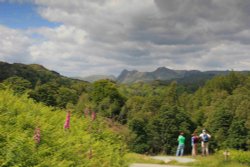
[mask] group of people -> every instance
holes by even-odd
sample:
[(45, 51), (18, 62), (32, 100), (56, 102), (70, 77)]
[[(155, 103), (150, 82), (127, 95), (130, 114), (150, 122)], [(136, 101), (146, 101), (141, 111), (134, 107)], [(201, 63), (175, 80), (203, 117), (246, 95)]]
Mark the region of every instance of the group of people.
[[(196, 132), (195, 131), (192, 135), (191, 141), (192, 149), (192, 155), (195, 156), (197, 155), (198, 151), (198, 146), (199, 142), (201, 142), (202, 154), (203, 156), (208, 155), (209, 155), (209, 147), (208, 149), (209, 144), (208, 144), (211, 137), (211, 135), (207, 133), (205, 129), (204, 129), (200, 135), (198, 136)], [(181, 132), (177, 139), (178, 143), (177, 151), (176, 152), (176, 156), (183, 156), (184, 153), (185, 141), (184, 133), (182, 132)]]

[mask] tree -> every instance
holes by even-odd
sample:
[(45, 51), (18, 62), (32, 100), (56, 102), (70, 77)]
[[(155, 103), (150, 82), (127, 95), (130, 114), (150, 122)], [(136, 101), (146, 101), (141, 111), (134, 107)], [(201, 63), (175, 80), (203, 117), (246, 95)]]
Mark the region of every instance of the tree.
[(233, 117), (232, 112), (231, 110), (224, 106), (220, 106), (213, 112), (215, 113), (211, 113), (211, 114), (207, 121), (204, 125), (204, 127), (207, 127), (215, 138), (215, 141), (211, 143), (212, 147), (216, 147), (223, 148), (227, 147), (225, 142), (227, 138), (228, 134), (228, 131), (232, 122)]
[(247, 150), (247, 140), (246, 136), (248, 135), (248, 131), (246, 127), (244, 126), (246, 121), (235, 118), (232, 123), (228, 131), (227, 144), (228, 147), (231, 148), (238, 149)]
[(14, 90), (15, 93), (21, 95), (19, 94), (23, 94), (26, 90), (31, 89), (32, 86), (30, 82), (27, 80), (21, 77), (13, 76), (15, 77), (11, 77), (5, 80), (4, 80), (3, 84), (10, 87), (10, 88)]
[(129, 143), (129, 146), (131, 150), (137, 153), (144, 153), (149, 151), (150, 147), (148, 144), (147, 124), (147, 118), (145, 119), (142, 113), (137, 113), (137, 116), (132, 119), (128, 122), (129, 129), (133, 132), (134, 135), (131, 143)]
[(39, 102), (43, 102), (45, 104), (49, 106), (55, 106), (57, 105), (56, 101), (57, 97), (58, 89), (57, 85), (56, 85), (52, 83), (47, 83), (40, 86), (37, 86), (34, 90), (30, 92), (30, 97), (34, 99)]
[[(183, 131), (186, 135), (186, 139), (187, 139), (186, 143), (190, 142), (190, 135), (191, 133), (194, 129), (192, 121), (191, 121), (189, 116), (180, 108), (176, 106), (170, 107), (165, 105), (161, 107), (160, 112), (157, 116), (156, 116), (150, 121), (148, 131), (149, 129), (149, 142), (153, 152), (155, 153), (159, 153), (161, 152), (169, 154), (173, 154), (176, 150), (177, 141), (176, 141), (180, 131)], [(189, 145), (187, 144), (187, 149), (190, 149)]]
[(172, 106), (177, 105), (178, 101), (177, 87), (177, 83), (176, 82), (172, 82), (166, 89), (164, 103), (170, 106)]
[(117, 119), (119, 116), (121, 109), (124, 104), (124, 100), (125, 101), (121, 94), (119, 93), (117, 88), (116, 87), (115, 83), (109, 80), (100, 80), (93, 83), (92, 88), (90, 94), (90, 101), (94, 104), (96, 109), (98, 109), (99, 112), (105, 116), (114, 119), (118, 120)]
[(62, 107), (60, 108), (65, 108), (68, 102), (69, 103), (76, 104), (78, 99), (77, 92), (75, 90), (64, 87), (60, 87), (58, 91), (58, 93), (56, 97), (57, 97), (56, 100), (57, 106)]

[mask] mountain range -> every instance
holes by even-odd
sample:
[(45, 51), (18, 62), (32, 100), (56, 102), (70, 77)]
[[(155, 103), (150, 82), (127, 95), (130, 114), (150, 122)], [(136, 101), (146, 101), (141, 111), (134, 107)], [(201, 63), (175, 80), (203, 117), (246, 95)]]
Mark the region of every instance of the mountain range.
[[(125, 69), (116, 77), (112, 75), (94, 75), (86, 77), (75, 77), (75, 79), (84, 81), (93, 82), (97, 80), (104, 79), (108, 79), (113, 80), (119, 83), (130, 84), (140, 82), (144, 82), (148, 83), (153, 82), (164, 83), (168, 83), (174, 80), (178, 82), (178, 83), (187, 84), (202, 83), (211, 78), (218, 75), (225, 75), (229, 73), (229, 70), (223, 71), (210, 71), (188, 70), (175, 70), (164, 67), (160, 67), (155, 70), (151, 72), (142, 72), (135, 70), (130, 71)], [(0, 82), (9, 77), (15, 76), (19, 76), (29, 80), (34, 85), (38, 80), (44, 83), (54, 79), (70, 80), (70, 78), (63, 76), (56, 72), (47, 69), (41, 65), (37, 64), (29, 64), (29, 65), (18, 63), (14, 63), (12, 64), (4, 62), (0, 62)], [(250, 71), (239, 71), (237, 72), (246, 73)]]
[[(231, 70), (219, 71), (210, 71), (188, 70), (175, 70), (164, 67), (160, 67), (155, 70), (151, 72), (141, 72), (136, 70), (132, 70), (130, 71), (126, 69), (125, 69), (115, 78), (114, 76), (98, 75), (94, 75), (83, 78), (78, 78), (86, 81), (93, 82), (97, 80), (104, 79), (108, 79), (113, 80), (119, 83), (128, 84), (136, 83), (141, 82), (148, 83), (167, 84), (173, 81), (177, 81), (178, 83), (186, 86), (190, 88), (191, 90), (194, 89), (194, 90), (201, 86), (208, 80), (214, 77), (215, 76), (222, 75), (226, 75), (231, 72)], [(246, 73), (250, 71), (248, 71), (236, 71), (234, 72)]]
[(123, 70), (116, 80), (120, 83), (127, 83), (146, 82), (150, 82), (158, 80), (159, 81), (168, 81), (175, 80), (180, 81), (194, 79), (192, 78), (201, 79), (209, 79), (217, 75), (225, 75), (229, 73), (230, 72), (229, 70), (225, 71), (204, 71), (204, 72), (196, 70), (174, 70), (164, 67), (160, 67), (155, 70), (156, 71), (148, 72), (141, 72), (134, 70), (133, 71)]

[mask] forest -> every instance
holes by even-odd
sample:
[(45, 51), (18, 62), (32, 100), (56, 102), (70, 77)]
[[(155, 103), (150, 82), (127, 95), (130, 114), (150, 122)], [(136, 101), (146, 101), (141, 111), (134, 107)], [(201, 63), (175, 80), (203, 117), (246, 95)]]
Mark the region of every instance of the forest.
[[(19, 72), (5, 76), (1, 76), (0, 94), (0, 114), (1, 118), (0, 127), (1, 131), (0, 138), (1, 151), (0, 162), (1, 166), (10, 166), (14, 164), (21, 166), (33, 166), (38, 164), (42, 166), (64, 162), (66, 166), (83, 164), (91, 166), (105, 163), (109, 166), (126, 166), (126, 161), (123, 156), (127, 152), (133, 152), (151, 155), (163, 154), (174, 155), (177, 147), (177, 138), (180, 131), (184, 132), (187, 141), (185, 154), (191, 154), (191, 134), (195, 131), (200, 132), (205, 128), (211, 135), (210, 147), (212, 152), (227, 149), (250, 151), (250, 74), (244, 74), (232, 71), (228, 75), (215, 77), (194, 89), (189, 85), (180, 84), (175, 81), (163, 84), (157, 82), (145, 83), (141, 82), (130, 84), (120, 84), (110, 80), (100, 80), (93, 83), (67, 78), (33, 65), (29, 71), (32, 74), (26, 75), (25, 69), (17, 68)], [(66, 130), (63, 126), (67, 112), (71, 114), (71, 121), (72, 127)], [(40, 142), (34, 141), (33, 136), (39, 130)], [(12, 157), (18, 154), (22, 155), (14, 161)]]

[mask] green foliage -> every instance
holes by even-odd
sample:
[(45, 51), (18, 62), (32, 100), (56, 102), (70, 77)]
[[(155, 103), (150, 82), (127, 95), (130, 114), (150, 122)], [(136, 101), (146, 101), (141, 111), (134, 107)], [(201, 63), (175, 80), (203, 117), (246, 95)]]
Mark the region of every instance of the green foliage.
[(100, 80), (93, 83), (91, 92), (90, 93), (90, 101), (94, 104), (96, 109), (104, 116), (110, 118), (118, 120), (120, 112), (122, 107), (124, 103), (124, 99), (121, 95), (116, 87), (115, 83), (109, 80)]
[(0, 62), (0, 70), (1, 72), (0, 77), (0, 81), (2, 81), (8, 78), (15, 76), (21, 77), (27, 80), (32, 83), (32, 86), (34, 86), (38, 80), (40, 80), (42, 84), (54, 79), (62, 77), (59, 74), (53, 71), (50, 71), (43, 67), (43, 66), (35, 64), (29, 65), (20, 64), (18, 63), (10, 64), (2, 62)]
[[(142, 94), (150, 94), (147, 96), (140, 96), (136, 93), (128, 99), (126, 103), (126, 107), (128, 111), (128, 124), (130, 128), (134, 134), (134, 140), (130, 144), (130, 148), (137, 153), (141, 153), (145, 152), (153, 154), (160, 153), (164, 153), (173, 154), (175, 151), (177, 143), (176, 140), (180, 131), (184, 131), (187, 135), (187, 142), (189, 142), (190, 134), (194, 129), (193, 124), (188, 113), (184, 111), (180, 104), (179, 100), (179, 96), (176, 83), (172, 83), (166, 87), (157, 88), (156, 90), (148, 90), (148, 87), (144, 86), (141, 86), (141, 90), (137, 88)], [(190, 149), (188, 144), (187, 145), (187, 150)]]
[(214, 151), (218, 149), (231, 148), (249, 150), (250, 146), (250, 142), (249, 138), (250, 134), (250, 76), (232, 72), (229, 75), (216, 77), (206, 83), (204, 87), (200, 87), (196, 92), (192, 93), (185, 92), (185, 89), (179, 87), (177, 83), (173, 82), (169, 85), (159, 86), (140, 83), (133, 84), (129, 86), (121, 85), (120, 90), (126, 95), (127, 99), (125, 106), (128, 126), (133, 133), (133, 141), (129, 143), (131, 149), (139, 153), (144, 152), (155, 154), (155, 153), (163, 153), (174, 154), (177, 144), (176, 139), (178, 135), (179, 131), (184, 131), (187, 139), (185, 152), (190, 152), (190, 136), (195, 129), (201, 132), (203, 128), (207, 129), (212, 136), (210, 143), (210, 150)]
[(78, 99), (77, 92), (75, 90), (64, 87), (60, 87), (58, 91), (58, 94), (56, 99), (57, 105), (58, 106), (62, 108), (65, 108), (68, 102), (69, 103), (76, 104), (76, 103)]
[(199, 167), (248, 167), (249, 165), (249, 152), (238, 151), (234, 150), (229, 150), (230, 154), (228, 159), (226, 161), (223, 154), (224, 151), (220, 151), (214, 154), (204, 158), (205, 157), (197, 157), (195, 162), (189, 164), (190, 166)]
[[(149, 153), (154, 154), (161, 153), (174, 154), (177, 144), (176, 140), (180, 131), (185, 131), (186, 143), (185, 151), (190, 153), (190, 136), (196, 128), (199, 132), (204, 128), (208, 130), (212, 137), (210, 141), (210, 150), (214, 151), (218, 149), (230, 148), (246, 150), (250, 150), (250, 75), (245, 75), (232, 71), (228, 75), (218, 76), (206, 82), (204, 86), (197, 80), (195, 85), (185, 84), (179, 84), (180, 80), (176, 82), (162, 82), (156, 81), (152, 83), (146, 83), (140, 82), (129, 85), (118, 84), (113, 81), (107, 80), (101, 80), (97, 81), (92, 84), (60, 76), (57, 72), (50, 71), (39, 65), (28, 65), (16, 64), (10, 65), (3, 62), (1, 68), (3, 71), (0, 76), (0, 81), (6, 80), (0, 85), (1, 89), (12, 88), (15, 93), (20, 95), (29, 90), (28, 95), (36, 101), (41, 102), (49, 106), (60, 108), (74, 109), (74, 114), (81, 117), (85, 108), (95, 111), (97, 114), (111, 119), (113, 123), (118, 121), (126, 126), (130, 129), (128, 144), (131, 150), (140, 153)], [(27, 142), (27, 136), (20, 135), (20, 142)], [(15, 122), (15, 117), (8, 119), (8, 124)], [(7, 140), (0, 135), (0, 141)], [(71, 161), (66, 163), (70, 166)], [(18, 77), (13, 77), (15, 73)], [(34, 124), (31, 123), (34, 130)]]
[(65, 108), (68, 103), (76, 104), (79, 97), (86, 90), (88, 86), (86, 82), (61, 76), (60, 74), (49, 70), (40, 65), (35, 64), (27, 65), (15, 63), (11, 64), (0, 62), (0, 72), (1, 70), (0, 78), (0, 82), (14, 90), (15, 94), (23, 94), (26, 90), (31, 89), (30, 93), (30, 97), (34, 99), (38, 102), (42, 102), (47, 105), (56, 107)]
[[(24, 96), (18, 97), (13, 96), (11, 92), (0, 90), (0, 97), (0, 166), (24, 166), (22, 167), (31, 166), (87, 166), (91, 167), (96, 166), (126, 166), (123, 156), (126, 152), (125, 146), (124, 145), (117, 135), (112, 132), (107, 128), (107, 124), (99, 116), (94, 122), (90, 118), (76, 117), (73, 113), (71, 119), (70, 130), (64, 130), (63, 127), (65, 120), (66, 113), (60, 110), (52, 111), (52, 108), (46, 107), (44, 105), (35, 103), (30, 99)], [(35, 128), (39, 127), (41, 131), (41, 140), (37, 145), (33, 139)]]
[(244, 120), (239, 120), (235, 119), (232, 123), (229, 129), (228, 134), (227, 144), (229, 148), (244, 149), (246, 149), (247, 140), (246, 136), (247, 136), (248, 129), (244, 126), (245, 122)]
[(146, 128), (147, 123), (145, 119), (142, 119), (144, 118), (139, 116), (129, 121), (128, 125), (131, 130), (132, 130), (135, 135), (134, 137), (133, 135), (133, 139), (130, 144), (130, 149), (137, 153), (144, 153), (148, 151), (150, 147), (148, 143), (147, 144), (148, 139), (147, 126)]
[(191, 114), (193, 118), (192, 120), (198, 125), (198, 129), (207, 128), (212, 136), (210, 144), (210, 148), (213, 150), (226, 148), (230, 148), (248, 150), (249, 148), (249, 133), (250, 129), (248, 125), (249, 125), (250, 101), (249, 76), (233, 72), (226, 76), (218, 76), (207, 82), (205, 86), (201, 88), (194, 94), (189, 97), (189, 105), (184, 105), (185, 109)]
[(172, 82), (167, 89), (164, 96), (165, 96), (164, 103), (168, 105), (169, 106), (176, 106), (178, 102), (177, 86), (177, 83), (176, 82)]
[(224, 107), (222, 107), (218, 108), (213, 112), (213, 116), (209, 119), (206, 127), (210, 130), (210, 133), (212, 133), (216, 141), (222, 141), (217, 143), (219, 147), (224, 148), (226, 147), (226, 143), (223, 141), (226, 141), (228, 134), (228, 130), (232, 122), (232, 115), (229, 109), (228, 109)]
[[(172, 154), (176, 151), (177, 139), (177, 135), (178, 137), (180, 131), (184, 132), (186, 137), (186, 143), (190, 142), (190, 135), (193, 130), (193, 126), (192, 122), (187, 114), (179, 108), (177, 107), (172, 107), (162, 106), (158, 115), (151, 120), (150, 119), (149, 129), (148, 127), (150, 138), (149, 142), (150, 142), (153, 152), (159, 152), (168, 154)], [(189, 150), (190, 149), (188, 144), (187, 144), (185, 149)]]
[(32, 86), (31, 84), (28, 80), (24, 79), (21, 77), (13, 76), (15, 77), (11, 77), (5, 80), (4, 80), (3, 84), (7, 86), (12, 89), (15, 93), (20, 95), (21, 94), (25, 93), (25, 90), (26, 92), (29, 88), (30, 90)]
[(233, 161), (236, 161), (242, 164), (249, 165), (250, 165), (250, 157), (249, 159), (250, 155), (250, 152), (242, 151), (230, 150), (231, 158)]
[(30, 97), (34, 99), (38, 102), (42, 102), (47, 105), (50, 106), (55, 106), (58, 104), (56, 103), (57, 95), (58, 85), (56, 85), (52, 83), (48, 83), (44, 84), (35, 88), (36, 89), (30, 92)]

